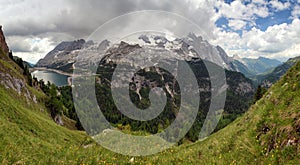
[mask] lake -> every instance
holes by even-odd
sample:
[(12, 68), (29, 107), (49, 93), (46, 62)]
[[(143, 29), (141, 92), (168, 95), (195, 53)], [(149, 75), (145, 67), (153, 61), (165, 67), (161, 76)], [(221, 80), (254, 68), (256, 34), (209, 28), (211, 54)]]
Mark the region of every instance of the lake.
[(52, 71), (44, 70), (36, 70), (30, 74), (33, 74), (31, 75), (37, 77), (38, 81), (39, 80), (43, 79), (46, 84), (48, 81), (55, 84), (57, 86), (64, 86), (68, 85), (68, 78), (69, 76), (57, 73)]

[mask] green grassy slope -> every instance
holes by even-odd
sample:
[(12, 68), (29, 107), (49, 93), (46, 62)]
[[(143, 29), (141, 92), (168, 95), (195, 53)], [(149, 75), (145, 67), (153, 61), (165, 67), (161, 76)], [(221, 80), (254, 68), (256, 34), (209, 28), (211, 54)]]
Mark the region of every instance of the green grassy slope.
[(300, 160), (299, 140), (300, 136), (300, 63), (298, 63), (276, 84), (271, 88), (263, 98), (250, 108), (250, 110), (243, 116), (239, 118), (228, 126), (201, 142), (187, 146), (183, 146), (176, 148), (171, 152), (169, 151), (163, 154), (152, 157), (149, 157), (145, 160), (153, 160), (155, 157), (160, 162), (189, 163), (196, 164), (200, 163), (207, 164), (299, 164)]
[[(174, 147), (163, 152), (151, 156), (134, 158), (134, 163), (141, 164), (296, 164), (300, 162), (299, 154), (300, 100), (300, 62), (269, 90), (263, 98), (250, 108), (250, 110), (243, 116), (239, 118), (228, 126), (204, 140), (191, 144), (184, 144), (178, 147)], [(29, 90), (36, 95), (40, 103), (29, 102), (23, 97), (19, 95), (15, 92), (0, 85), (0, 164), (11, 164), (15, 163), (24, 164), (122, 164), (129, 163), (132, 157), (117, 154), (103, 148), (95, 143), (82, 132), (69, 130), (54, 123), (50, 116), (46, 111), (42, 103), (44, 95), (32, 88), (28, 87)], [(0, 60), (0, 71), (22, 77), (15, 66), (6, 60)]]

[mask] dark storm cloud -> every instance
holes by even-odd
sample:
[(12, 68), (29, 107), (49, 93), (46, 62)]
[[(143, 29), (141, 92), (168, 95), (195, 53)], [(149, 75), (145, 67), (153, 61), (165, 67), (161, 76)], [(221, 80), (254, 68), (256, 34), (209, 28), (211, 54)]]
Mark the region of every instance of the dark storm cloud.
[[(101, 1), (97, 0), (91, 1), (71, 0), (58, 3), (54, 1), (45, 2), (37, 7), (30, 5), (36, 3), (33, 1), (29, 1), (25, 4), (21, 3), (15, 4), (16, 8), (6, 15), (9, 18), (2, 22), (6, 28), (6, 33), (8, 36), (13, 35), (38, 35), (43, 33), (52, 32), (67, 33), (75, 36), (75, 37), (89, 34), (96, 28), (100, 25), (114, 17), (132, 11), (136, 8), (136, 4), (132, 1), (126, 0), (105, 0)], [(56, 4), (57, 6), (50, 5), (50, 3)], [(49, 7), (46, 3), (49, 3), (49, 5)]]
[(203, 23), (207, 23), (207, 20), (203, 20), (204, 17), (197, 16), (195, 9), (191, 9), (191, 4), (181, 0), (173, 0), (172, 2), (165, 0), (155, 0), (151, 1), (137, 0), (94, 0), (90, 1), (74, 0), (68, 0), (70, 1), (57, 2), (53, 1), (43, 2), (43, 3), (36, 1), (19, 2), (19, 4), (14, 4), (17, 10), (13, 10), (7, 15), (8, 19), (3, 22), (4, 26), (7, 28), (6, 33), (8, 36), (19, 35), (17, 36), (38, 35), (49, 32), (60, 33), (65, 33), (74, 37), (74, 38), (85, 37), (95, 30), (99, 26), (113, 18), (127, 13), (139, 10), (161, 10), (173, 12), (180, 14), (188, 13), (185, 16), (192, 18), (197, 21)]
[[(205, 8), (209, 6), (207, 2), (203, 1), (206, 5), (202, 5), (202, 9), (200, 9), (195, 5), (200, 3), (195, 0), (138, 0), (91, 0), (87, 1), (77, 0), (68, 0), (64, 1), (58, 0), (47, 1), (33, 0), (13, 0), (15, 1), (0, 2), (0, 23), (3, 27), (6, 36), (9, 40), (9, 45), (16, 52), (32, 52), (32, 56), (38, 55), (39, 58), (46, 54), (52, 48), (60, 42), (74, 40), (82, 38), (86, 38), (100, 26), (110, 20), (121, 15), (136, 11), (145, 10), (161, 10), (179, 14), (190, 19), (198, 24), (202, 28), (209, 32), (214, 25), (209, 16), (211, 10), (205, 10)], [(47, 45), (43, 45), (39, 50), (39, 52), (33, 52), (34, 50), (32, 44), (28, 38), (35, 38), (47, 40)], [(122, 25), (121, 21), (118, 26), (126, 28), (131, 28), (124, 26), (128, 23), (125, 19)], [(175, 26), (176, 30), (180, 31), (180, 29), (186, 30), (186, 26)], [(153, 24), (157, 23), (157, 20), (149, 19), (149, 21), (153, 21)], [(141, 20), (137, 14), (136, 20)], [(140, 24), (136, 21), (131, 24)], [(13, 41), (16, 37), (19, 41)], [(31, 45), (30, 50), (27, 44)]]

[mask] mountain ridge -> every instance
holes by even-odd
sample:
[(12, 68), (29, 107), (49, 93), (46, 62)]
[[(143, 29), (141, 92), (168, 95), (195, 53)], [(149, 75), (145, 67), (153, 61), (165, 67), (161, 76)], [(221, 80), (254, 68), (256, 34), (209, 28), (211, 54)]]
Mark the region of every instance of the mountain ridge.
[[(97, 144), (84, 133), (77, 131), (67, 129), (54, 123), (49, 114), (42, 103), (44, 100), (45, 95), (39, 91), (25, 84), (26, 88), (37, 97), (37, 103), (33, 100), (27, 100), (15, 90), (0, 83), (0, 133), (1, 137), (0, 148), (0, 160), (1, 164), (117, 164), (128, 164), (132, 163), (141, 164), (201, 164), (205, 163), (214, 164), (299, 164), (300, 146), (299, 147), (300, 132), (300, 84), (299, 80), (300, 76), (300, 62), (297, 62), (280, 80), (269, 89), (265, 95), (242, 116), (226, 127), (207, 138), (192, 144), (185, 144), (171, 148), (159, 153), (145, 157), (136, 157), (126, 156), (114, 153), (104, 148)], [(0, 51), (0, 73), (24, 80), (25, 78), (20, 69), (3, 51)]]
[(241, 58), (236, 55), (232, 57), (234, 60), (233, 64), (234, 63), (238, 69), (239, 70), (248, 77), (251, 78), (252, 78), (257, 75), (265, 73), (269, 71), (282, 64), (283, 63), (275, 59), (270, 59), (265, 57), (251, 58)]
[(270, 73), (258, 75), (254, 78), (256, 81), (264, 87), (268, 88), (270, 87), (284, 75), (289, 69), (299, 61), (300, 61), (300, 56), (292, 58), (291, 58), (282, 64), (274, 68)]
[[(235, 71), (235, 69), (231, 63), (231, 59), (226, 53), (220, 46), (214, 46), (210, 44), (199, 36), (199, 37), (192, 33), (189, 33), (186, 37), (182, 38), (178, 38), (170, 41), (166, 37), (162, 36), (153, 36), (141, 35), (138, 39), (142, 41), (138, 43), (142, 47), (148, 47), (160, 49), (164, 49), (168, 50), (173, 51), (185, 58), (189, 59), (194, 58), (199, 58), (210, 61), (219, 65), (227, 69)], [(76, 63), (76, 58), (81, 52), (83, 53), (85, 49), (100, 49), (104, 52), (109, 46), (113, 47), (115, 46), (122, 45), (123, 41), (119, 43), (114, 45), (110, 45), (109, 41), (104, 40), (100, 43), (87, 42), (82, 44), (81, 47), (83, 49), (61, 49), (63, 43), (69, 43), (72, 45), (76, 45), (78, 41), (85, 41), (82, 39), (71, 42), (63, 42), (59, 44), (42, 59), (37, 63), (37, 67), (48, 67), (54, 69), (63, 69), (68, 68), (68, 71), (72, 71), (72, 64)], [(53, 57), (60, 57), (59, 59)], [(93, 58), (98, 58), (96, 57), (90, 57)]]

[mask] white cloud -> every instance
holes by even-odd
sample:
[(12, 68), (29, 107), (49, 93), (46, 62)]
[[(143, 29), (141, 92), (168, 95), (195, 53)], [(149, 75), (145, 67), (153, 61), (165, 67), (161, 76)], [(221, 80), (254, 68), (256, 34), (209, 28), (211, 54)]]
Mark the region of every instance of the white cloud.
[[(294, 56), (299, 47), (300, 39), (300, 21), (297, 19), (300, 14), (300, 5), (292, 6), (292, 3), (282, 3), (278, 1), (256, 0), (251, 0), (253, 2), (246, 5), (241, 0), (233, 1), (230, 5), (221, 0), (214, 0), (210, 1), (198, 0), (166, 0), (140, 1), (142, 0), (100, 0), (82, 1), (78, 0), (70, 1), (60, 1), (56, 0), (50, 2), (34, 0), (35, 1), (23, 0), (13, 2), (8, 1), (4, 3), (0, 2), (0, 13), (2, 24), (4, 28), (10, 48), (15, 51), (14, 55), (18, 55), (31, 62), (35, 62), (40, 58), (46, 55), (56, 45), (62, 41), (70, 41), (81, 38), (85, 38), (103, 23), (117, 16), (130, 12), (141, 10), (162, 10), (176, 13), (188, 18), (196, 23), (204, 31), (208, 34), (206, 39), (216, 45), (220, 45), (226, 50), (229, 55), (237, 54), (243, 56), (266, 56), (273, 57), (281, 55), (283, 56)], [(283, 24), (271, 26), (265, 31), (254, 28), (249, 31), (245, 29), (245, 25), (255, 25), (255, 20), (259, 17), (267, 17), (273, 14), (268, 10), (268, 5), (272, 5), (275, 10), (283, 10), (289, 7), (293, 9), (292, 14), (294, 21), (290, 24)], [(234, 32), (228, 32), (216, 27), (215, 22), (221, 17), (226, 17), (229, 21), (228, 26), (234, 30), (243, 30), (242, 36)], [(188, 31), (187, 26), (181, 27), (178, 26), (176, 30), (181, 29)], [(218, 9), (216, 13), (214, 7)], [(250, 2), (250, 0), (244, 0), (245, 1)]]
[[(296, 5), (293, 9), (291, 14), (293, 18), (298, 18), (300, 15), (300, 6), (298, 5)], [(299, 1), (299, 3), (300, 3), (300, 2)]]
[(8, 36), (7, 41), (8, 45), (11, 45), (10, 48), (13, 52), (13, 55), (16, 56), (21, 57), (22, 59), (31, 63), (35, 63), (41, 58), (42, 58), (50, 51), (54, 48), (52, 41), (48, 38), (41, 38), (33, 37), (33, 36), (29, 38), (27, 37), (13, 36), (9, 37)]
[(251, 3), (246, 5), (244, 4), (240, 1), (234, 1), (230, 4), (228, 4), (222, 1), (217, 1), (215, 6), (218, 8), (220, 16), (223, 16), (227, 18), (238, 19), (242, 20), (253, 21), (256, 17), (257, 16), (265, 18), (266, 17), (270, 14), (266, 5), (262, 5), (263, 2), (255, 3)]
[(244, 31), (241, 37), (237, 33), (231, 32), (227, 32), (221, 29), (216, 30), (215, 33), (219, 38), (211, 42), (215, 44), (221, 45), (226, 51), (230, 56), (237, 54), (242, 57), (255, 57), (262, 56), (276, 58), (287, 58), (291, 57), (300, 56), (300, 19), (294, 19), (290, 25), (285, 23), (268, 27), (266, 31), (262, 31), (256, 28), (253, 28), (249, 31)]
[(276, 58), (287, 58), (285, 59), (293, 57), (300, 56), (300, 44), (294, 43), (296, 44), (294, 44), (288, 49), (284, 50), (284, 51), (269, 55), (271, 56), (269, 57)]
[(278, 0), (271, 0), (270, 3), (272, 7), (279, 11), (284, 10), (289, 8), (291, 4), (289, 3), (291, 2), (284, 2), (286, 3), (281, 2)]
[(266, 1), (264, 0), (252, 0), (252, 2), (257, 4), (264, 5), (266, 4)]
[(28, 40), (26, 41), (27, 40), (19, 36), (10, 36), (12, 37), (7, 37), (7, 42), (9, 46), (10, 44), (10, 50), (18, 52), (30, 52), (31, 50), (31, 43), (28, 42)]
[(248, 23), (242, 20), (238, 20), (232, 19), (234, 20), (229, 20), (228, 26), (233, 29), (236, 30), (242, 30), (247, 24)]

